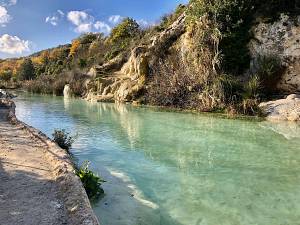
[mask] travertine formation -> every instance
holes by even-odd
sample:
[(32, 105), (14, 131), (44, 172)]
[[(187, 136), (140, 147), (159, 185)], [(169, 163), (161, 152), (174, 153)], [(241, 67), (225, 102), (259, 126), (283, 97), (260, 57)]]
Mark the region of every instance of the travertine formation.
[(122, 55), (120, 55), (102, 66), (92, 67), (88, 74), (93, 80), (88, 85), (88, 92), (86, 99), (90, 101), (107, 101), (128, 102), (134, 100), (135, 95), (145, 86), (148, 73), (149, 64), (155, 60), (159, 53), (163, 49), (170, 47), (185, 31), (185, 23), (186, 15), (183, 14), (167, 29), (151, 39), (151, 44), (135, 47), (131, 52), (131, 54), (128, 60)]

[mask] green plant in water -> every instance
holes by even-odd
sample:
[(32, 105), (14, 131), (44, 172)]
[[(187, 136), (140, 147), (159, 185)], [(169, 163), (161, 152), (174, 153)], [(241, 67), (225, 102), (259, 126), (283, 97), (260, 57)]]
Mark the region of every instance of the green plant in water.
[(60, 130), (59, 129), (55, 129), (53, 135), (52, 133), (53, 139), (53, 141), (57, 143), (60, 147), (66, 150), (69, 150), (74, 142), (74, 139), (71, 135), (70, 137), (70, 133), (66, 132), (64, 129)]
[(89, 168), (90, 163), (89, 161), (85, 161), (79, 169), (77, 169), (76, 174), (78, 175), (82, 182), (88, 196), (91, 199), (99, 197), (100, 195), (104, 193), (104, 192), (101, 186), (102, 183), (106, 182), (97, 175), (92, 171)]

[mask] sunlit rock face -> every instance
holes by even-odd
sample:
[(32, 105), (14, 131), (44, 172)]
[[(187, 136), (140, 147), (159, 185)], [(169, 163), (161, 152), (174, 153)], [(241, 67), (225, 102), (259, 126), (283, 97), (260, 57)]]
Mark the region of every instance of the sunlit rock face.
[(291, 93), (300, 92), (300, 16), (292, 18), (286, 15), (281, 15), (281, 17), (278, 21), (271, 23), (266, 23), (260, 22), (257, 26), (253, 28), (253, 33), (254, 37), (249, 45), (251, 55), (253, 60), (251, 64), (255, 63), (255, 59), (261, 55), (271, 55), (278, 56), (281, 60), (285, 70), (277, 86), (279, 90), (287, 93)]
[(127, 59), (120, 55), (103, 65), (94, 67), (89, 71), (88, 75), (95, 80), (90, 82), (86, 99), (92, 101), (106, 101), (127, 102), (138, 101), (138, 93), (144, 89), (145, 87), (148, 76), (149, 69), (154, 61), (161, 57), (160, 53), (162, 48), (168, 48), (172, 46), (176, 40), (180, 38), (185, 31), (185, 21), (186, 17), (184, 13), (167, 29), (152, 38), (150, 45), (143, 45), (133, 48), (128, 59)]

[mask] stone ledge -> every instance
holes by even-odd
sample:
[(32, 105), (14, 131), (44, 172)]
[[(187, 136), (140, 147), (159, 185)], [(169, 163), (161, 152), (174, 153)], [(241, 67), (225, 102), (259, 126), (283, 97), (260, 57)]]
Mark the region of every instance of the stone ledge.
[(15, 114), (15, 106), (14, 102), (8, 99), (0, 99), (0, 105), (5, 106), (8, 111), (7, 116), (9, 121), (13, 124), (22, 128), (28, 132), (35, 137), (39, 139), (49, 147), (44, 150), (46, 158), (49, 162), (53, 169), (53, 173), (56, 181), (59, 187), (63, 201), (68, 213), (68, 224), (73, 225), (98, 225), (100, 224), (91, 207), (88, 197), (80, 180), (75, 173), (75, 168), (69, 155), (66, 151), (57, 146), (52, 140), (48, 138), (45, 134), (38, 130), (18, 120)]

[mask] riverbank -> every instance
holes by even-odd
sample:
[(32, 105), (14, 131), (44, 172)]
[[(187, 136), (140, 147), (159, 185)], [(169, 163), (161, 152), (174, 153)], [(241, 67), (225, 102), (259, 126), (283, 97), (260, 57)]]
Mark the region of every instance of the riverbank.
[(69, 156), (65, 151), (61, 149), (41, 132), (33, 128), (18, 120), (15, 115), (15, 105), (11, 100), (0, 99), (0, 145), (1, 149), (0, 156), (0, 175), (1, 179), (0, 188), (1, 192), (0, 199), (0, 224), (7, 225), (11, 225), (20, 224), (24, 225), (41, 224), (50, 224), (57, 225), (61, 224), (80, 225), (98, 225), (99, 223), (92, 210), (90, 203), (83, 187), (79, 179), (74, 172), (74, 168)]

